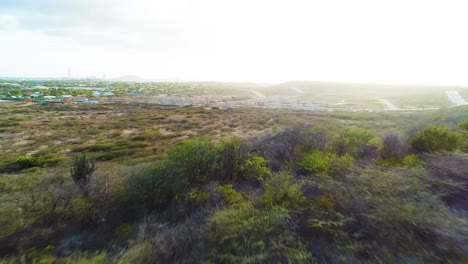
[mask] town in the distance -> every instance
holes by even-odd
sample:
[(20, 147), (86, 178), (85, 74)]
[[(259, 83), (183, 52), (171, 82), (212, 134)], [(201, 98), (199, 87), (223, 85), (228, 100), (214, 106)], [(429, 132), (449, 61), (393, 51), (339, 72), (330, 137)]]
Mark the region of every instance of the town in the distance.
[(467, 105), (468, 87), (456, 86), (429, 86), (374, 84), (294, 81), (277, 84), (228, 82), (164, 82), (122, 81), (99, 79), (40, 79), (0, 78), (0, 103), (16, 102), (45, 104), (54, 103), (66, 104), (71, 103), (95, 104), (112, 102), (129, 103), (140, 103), (164, 105), (183, 106), (215, 107), (223, 109), (244, 107), (249, 108), (268, 108), (275, 109), (279, 108), (299, 110), (332, 111), (404, 111), (431, 110), (463, 105)]

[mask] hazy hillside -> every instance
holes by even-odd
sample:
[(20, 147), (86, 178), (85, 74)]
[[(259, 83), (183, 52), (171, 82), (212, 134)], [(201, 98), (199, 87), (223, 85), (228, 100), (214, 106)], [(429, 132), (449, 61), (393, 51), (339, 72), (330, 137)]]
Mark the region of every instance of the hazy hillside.
[(399, 85), (345, 83), (321, 82), (293, 81), (258, 89), (258, 91), (269, 96), (295, 96), (304, 101), (310, 100), (315, 101), (339, 101), (343, 100), (347, 101), (366, 102), (371, 102), (382, 98), (390, 100), (395, 104), (403, 108), (413, 108), (422, 106), (429, 107), (446, 107), (452, 105), (445, 92), (449, 90), (459, 91), (466, 94), (468, 87), (432, 86)]

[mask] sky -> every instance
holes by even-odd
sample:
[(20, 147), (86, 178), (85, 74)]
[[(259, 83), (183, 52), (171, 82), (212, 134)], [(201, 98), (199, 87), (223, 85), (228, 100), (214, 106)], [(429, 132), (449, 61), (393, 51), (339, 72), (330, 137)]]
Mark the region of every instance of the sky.
[(468, 1), (464, 0), (286, 0), (282, 1), (270, 0), (131, 0), (0, 0), (0, 76), (19, 77), (67, 77), (69, 68), (73, 78), (93, 76), (112, 78), (127, 75), (135, 75), (154, 80), (201, 81), (246, 81), (275, 83), (296, 80), (454, 85), (468, 85)]

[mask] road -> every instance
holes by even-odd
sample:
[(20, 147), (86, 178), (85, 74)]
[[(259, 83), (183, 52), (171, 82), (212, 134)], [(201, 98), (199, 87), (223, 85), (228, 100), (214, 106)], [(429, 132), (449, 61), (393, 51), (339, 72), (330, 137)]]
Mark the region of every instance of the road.
[(288, 87), (291, 89), (295, 91), (300, 94), (305, 94), (303, 93), (305, 92), (300, 89), (296, 87)]
[(253, 90), (250, 90), (250, 92), (251, 92), (258, 96), (258, 98), (262, 99), (265, 98), (266, 98), (266, 96), (257, 91)]
[(449, 98), (456, 106), (467, 105), (468, 105), (468, 102), (457, 92), (459, 91), (446, 91), (446, 93)]
[(399, 108), (386, 99), (378, 99), (379, 102), (385, 105), (386, 109), (384, 110), (400, 110)]

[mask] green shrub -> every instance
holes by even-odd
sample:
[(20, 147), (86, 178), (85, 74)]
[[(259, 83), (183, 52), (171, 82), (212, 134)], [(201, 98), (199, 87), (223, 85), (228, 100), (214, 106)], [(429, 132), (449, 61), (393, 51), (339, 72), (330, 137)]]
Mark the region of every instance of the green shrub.
[(24, 169), (34, 167), (38, 166), (37, 165), (37, 159), (33, 157), (25, 156), (21, 156), (17, 159), (16, 163), (19, 167), (20, 169)]
[(56, 165), (65, 161), (66, 159), (62, 157), (57, 157), (52, 154), (48, 154), (43, 156), (41, 155), (32, 157), (26, 156), (20, 156), (17, 160), (13, 166), (14, 167), (21, 170), (28, 169), (36, 167), (43, 167)]
[(362, 129), (348, 129), (345, 133), (343, 137), (344, 148), (344, 152), (348, 153), (352, 155), (355, 155), (363, 145), (367, 144), (370, 140), (374, 138), (374, 133), (370, 131)]
[(64, 157), (58, 157), (54, 155), (49, 155), (39, 156), (37, 157), (39, 161), (38, 167), (41, 167), (52, 166), (64, 163), (67, 159)]
[(457, 124), (458, 127), (462, 130), (468, 131), (468, 120), (462, 120), (464, 121), (459, 121)]
[(414, 149), (420, 152), (432, 152), (449, 151), (453, 151), (458, 149), (462, 146), (463, 142), (462, 136), (460, 134), (445, 127), (427, 127), (422, 131), (414, 136), (411, 141), (411, 145), (412, 145)]
[(421, 167), (423, 166), (423, 162), (421, 161), (417, 155), (413, 154), (411, 155), (407, 155), (400, 159), (396, 158), (394, 158), (380, 159), (376, 160), (376, 163), (382, 166), (391, 167), (403, 167), (412, 168)]
[(401, 161), (402, 166), (407, 167), (420, 167), (424, 164), (422, 162), (417, 155), (413, 154), (412, 155), (408, 155), (402, 158)]
[(192, 189), (194, 190), (189, 191), (187, 195), (187, 198), (195, 203), (195, 205), (200, 205), (205, 204), (209, 197), (209, 193), (206, 191), (201, 190), (197, 189)]
[(220, 191), (223, 198), (223, 200), (226, 205), (235, 206), (239, 206), (245, 203), (245, 200), (241, 193), (237, 192), (230, 183), (227, 185), (222, 185), (217, 187)]
[(457, 125), (461, 131), (460, 131), (463, 137), (465, 142), (464, 141), (464, 146), (463, 150), (466, 152), (468, 152), (468, 120), (464, 120), (457, 123)]
[(181, 198), (194, 189), (200, 188), (207, 183), (209, 178), (214, 178), (214, 174), (216, 166), (217, 151), (216, 147), (209, 138), (198, 138), (200, 139), (186, 140), (177, 146), (170, 148), (159, 162), (151, 168), (129, 179), (129, 198), (137, 205), (148, 207), (166, 207), (171, 200)]
[(334, 158), (338, 157), (337, 156), (336, 154), (328, 154), (322, 151), (316, 150), (314, 150), (305, 156), (303, 160), (300, 163), (301, 166), (308, 171), (312, 173), (327, 174), (329, 173), (331, 168), (330, 167)]
[(209, 138), (200, 138), (202, 139), (186, 140), (180, 145), (172, 148), (168, 150), (162, 164), (163, 173), (168, 176), (169, 180), (173, 185), (173, 189), (177, 195), (183, 193), (186, 188), (201, 186), (206, 183), (208, 179), (213, 177), (213, 175), (216, 163), (217, 151), (216, 147)]
[(294, 182), (294, 178), (291, 174), (284, 172), (279, 172), (272, 175), (264, 180), (264, 188), (265, 190), (261, 198), (262, 205), (271, 206), (278, 206), (293, 209), (297, 209), (304, 203), (305, 199), (304, 195), (301, 190), (301, 186)]
[(354, 162), (353, 158), (350, 155), (346, 154), (340, 157), (336, 154), (331, 152), (326, 152), (317, 150), (313, 150), (312, 152), (308, 153), (300, 163), (301, 167), (311, 173), (315, 173), (325, 175), (331, 175), (336, 173), (339, 171), (352, 167)]
[(80, 156), (75, 158), (75, 160), (73, 166), (70, 171), (71, 172), (71, 176), (74, 182), (78, 185), (80, 189), (83, 193), (87, 194), (87, 186), (94, 172), (95, 168), (95, 161), (92, 159), (88, 159), (87, 160), (85, 152)]
[(271, 175), (271, 171), (268, 167), (267, 165), (268, 161), (264, 158), (256, 155), (246, 161), (245, 162), (241, 167), (240, 169), (242, 173), (245, 180), (250, 180), (257, 179), (261, 180), (270, 175)]
[(223, 138), (216, 148), (216, 162), (214, 174), (216, 180), (221, 180), (221, 181), (238, 179), (239, 174), (239, 167), (242, 158), (239, 150), (240, 146), (240, 141), (237, 137), (229, 140)]

